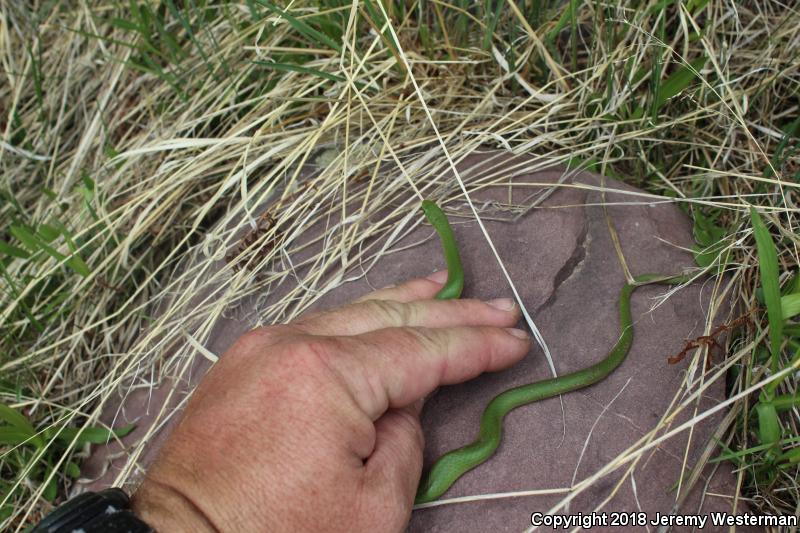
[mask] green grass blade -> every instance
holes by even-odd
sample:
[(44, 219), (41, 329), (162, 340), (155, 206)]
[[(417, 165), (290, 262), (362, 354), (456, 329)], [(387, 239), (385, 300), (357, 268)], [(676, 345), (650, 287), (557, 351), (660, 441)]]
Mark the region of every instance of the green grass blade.
[(139, 32), (139, 26), (125, 19), (117, 18), (112, 18), (110, 21), (111, 25), (116, 27), (122, 29), (126, 31), (130, 31)]
[(73, 428), (64, 428), (58, 434), (57, 439), (67, 444), (72, 443), (74, 438), (77, 446), (82, 446), (87, 443), (98, 444), (105, 444), (113, 438), (120, 438), (130, 433), (136, 426), (132, 424), (127, 426), (113, 430), (109, 430), (101, 427)]
[[(718, 443), (725, 451), (725, 452), (716, 457), (709, 460), (709, 464), (718, 463), (724, 461), (731, 461), (740, 464), (745, 464), (740, 459), (747, 457), (745, 456), (767, 450), (772, 445), (764, 445), (762, 444), (736, 451), (734, 451), (727, 447), (724, 442), (718, 441)], [(800, 437), (795, 437), (793, 438), (788, 438), (783, 441), (789, 444), (792, 444), (800, 442)]]
[(489, 50), (494, 33), (505, 3), (505, 0), (498, 0), (493, 14), (489, 8), (491, 3), (487, 1), (485, 5), (487, 17), (486, 32), (485, 30), (482, 46), (483, 51)]
[(770, 346), (772, 358), (772, 370), (774, 374), (779, 368), (779, 351), (782, 338), (783, 320), (779, 282), (779, 274), (777, 252), (769, 231), (757, 211), (751, 207), (750, 213), (757, 249), (760, 276), (768, 317)]
[(683, 65), (666, 79), (664, 83), (659, 86), (654, 104), (654, 108), (658, 110), (665, 105), (667, 101), (677, 95), (690, 85), (708, 60), (708, 57), (701, 57), (694, 60), (688, 65)]
[(777, 411), (785, 411), (791, 409), (795, 407), (800, 406), (800, 392), (792, 395), (791, 394), (775, 396), (772, 402), (775, 407)]
[(178, 20), (186, 33), (188, 37), (197, 50), (212, 76), (215, 76), (215, 69), (203, 47), (197, 39), (189, 22), (182, 14), (181, 12), (175, 4), (173, 0), (167, 0), (166, 4), (172, 16)]
[(77, 273), (84, 277), (89, 277), (91, 273), (90, 269), (81, 256), (71, 233), (60, 221), (54, 219), (52, 227), (57, 231), (57, 233), (63, 236), (68, 247), (72, 253), (71, 254), (66, 261), (66, 264)]
[(341, 53), (341, 45), (337, 43), (332, 39), (323, 33), (315, 29), (308, 24), (290, 15), (285, 11), (265, 0), (255, 0), (261, 5), (283, 18), (296, 30), (318, 44), (326, 45), (331, 48)]
[(800, 447), (796, 447), (779, 456), (778, 460), (782, 462), (785, 461), (789, 462), (791, 464), (795, 464), (800, 463)]

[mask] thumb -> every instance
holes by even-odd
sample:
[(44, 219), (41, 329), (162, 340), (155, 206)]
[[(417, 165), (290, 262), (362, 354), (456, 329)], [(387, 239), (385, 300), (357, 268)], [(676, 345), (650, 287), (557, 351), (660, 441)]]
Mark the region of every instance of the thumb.
[(376, 500), (376, 507), (383, 507), (388, 504), (398, 513), (397, 520), (401, 521), (401, 527), (408, 520), (421, 475), (424, 440), (419, 418), (419, 406), (412, 405), (402, 408), (390, 409), (375, 422), (376, 440), (374, 451), (365, 463), (368, 491)]

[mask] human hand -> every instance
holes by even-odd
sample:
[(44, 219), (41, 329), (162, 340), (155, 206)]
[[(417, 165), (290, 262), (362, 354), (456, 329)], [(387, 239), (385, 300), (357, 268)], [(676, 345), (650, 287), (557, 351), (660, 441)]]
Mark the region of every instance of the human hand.
[(400, 531), (406, 526), (421, 473), (423, 442), (419, 413), (424, 397), (440, 385), (453, 384), (508, 367), (526, 354), (531, 344), (525, 331), (510, 329), (519, 319), (519, 309), (508, 298), (488, 303), (475, 300), (432, 300), (447, 276), (441, 271), (431, 277), (376, 291), (345, 307), (304, 316), (289, 324), (257, 328), (241, 337), (209, 372), (194, 393), (181, 420), (133, 497), (134, 511), (160, 532), (185, 531)]

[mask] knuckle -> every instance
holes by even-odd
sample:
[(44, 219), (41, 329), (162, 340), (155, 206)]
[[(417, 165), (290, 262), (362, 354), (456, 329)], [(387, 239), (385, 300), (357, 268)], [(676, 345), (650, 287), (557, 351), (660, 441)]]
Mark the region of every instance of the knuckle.
[(481, 341), (483, 346), (482, 353), (486, 359), (482, 362), (486, 366), (493, 366), (494, 362), (499, 360), (508, 355), (510, 351), (516, 347), (516, 343), (510, 342), (511, 336), (500, 328), (491, 328)]
[(408, 345), (408, 349), (417, 352), (428, 353), (439, 352), (448, 348), (445, 336), (438, 334), (436, 330), (430, 328), (420, 327), (406, 327), (404, 328), (398, 328), (400, 333), (401, 341)]
[(225, 353), (229, 354), (235, 359), (269, 355), (274, 352), (273, 348), (283, 343), (286, 339), (296, 336), (297, 332), (287, 326), (279, 325), (273, 326), (264, 326), (252, 329), (242, 334)]
[(462, 307), (471, 309), (476, 308), (480, 308), (484, 306), (484, 302), (480, 300), (472, 298), (462, 298), (455, 300), (448, 300), (448, 302), (452, 302), (456, 304), (461, 305)]
[(476, 299), (452, 299), (440, 302), (439, 305), (446, 306), (442, 308), (442, 313), (446, 312), (451, 317), (451, 321), (464, 324), (469, 323), (478, 323), (487, 320), (487, 308), (486, 304)]
[(413, 319), (413, 311), (411, 306), (403, 304), (399, 302), (388, 300), (371, 300), (364, 303), (365, 312), (373, 316), (378, 316), (384, 321), (396, 325), (403, 325), (411, 323)]
[(240, 337), (240, 341), (248, 345), (254, 345), (263, 347), (277, 342), (280, 338), (292, 335), (293, 331), (289, 326), (283, 325), (269, 325), (255, 328), (247, 332)]
[(322, 337), (311, 336), (303, 338), (300, 342), (300, 349), (294, 351), (296, 357), (303, 366), (310, 370), (329, 370), (333, 368), (335, 358), (341, 351), (338, 340), (331, 337)]
[(473, 319), (478, 318), (483, 318), (486, 314), (486, 305), (478, 299), (460, 299), (458, 300), (452, 300), (452, 303), (458, 306), (457, 309), (461, 316)]
[(329, 312), (327, 311), (321, 311), (317, 312), (307, 312), (296, 318), (290, 323), (296, 327), (301, 328), (305, 327), (318, 321), (319, 320), (324, 319)]
[(250, 350), (257, 349), (265, 344), (269, 343), (274, 336), (274, 332), (268, 327), (259, 327), (246, 332), (237, 339), (236, 344), (241, 348), (248, 351)]
[(480, 356), (480, 366), (484, 368), (490, 367), (492, 362), (497, 360), (502, 354), (505, 344), (501, 336), (495, 331), (488, 331), (483, 335), (481, 335), (477, 341), (480, 346), (478, 353)]

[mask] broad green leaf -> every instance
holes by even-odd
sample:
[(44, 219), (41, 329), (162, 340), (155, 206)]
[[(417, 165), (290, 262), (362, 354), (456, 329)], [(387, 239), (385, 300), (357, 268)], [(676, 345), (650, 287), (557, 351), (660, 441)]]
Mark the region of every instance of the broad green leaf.
[(695, 244), (692, 248), (693, 254), (697, 265), (703, 268), (709, 267), (716, 262), (724, 248), (724, 243), (719, 242), (707, 247), (701, 247)]
[(4, 404), (0, 404), (0, 419), (11, 426), (25, 432), (30, 436), (35, 435), (35, 429), (25, 416), (20, 413), (16, 410)]
[[(75, 253), (68, 257), (62, 254), (45, 242), (50, 239), (53, 231), (57, 236), (59, 232), (55, 226), (42, 224), (36, 235), (26, 227), (17, 225), (10, 228), (11, 233), (32, 251), (41, 250), (51, 257), (58, 261), (63, 263), (81, 276), (86, 277), (90, 276), (90, 271), (88, 267), (81, 257)], [(68, 233), (64, 235), (69, 239)]]
[(779, 395), (774, 397), (772, 401), (773, 404), (778, 411), (783, 411), (788, 410), (800, 405), (800, 393), (794, 394)]
[(50, 243), (56, 239), (59, 235), (59, 230), (55, 227), (51, 225), (47, 224), (41, 224), (37, 229), (37, 233), (40, 238), (46, 242)]
[(32, 252), (36, 252), (39, 248), (37, 240), (32, 232), (27, 227), (19, 225), (12, 225), (9, 229), (12, 235), (16, 238), (26, 247)]
[(43, 497), (49, 502), (54, 501), (57, 495), (58, 483), (57, 485), (58, 475), (53, 475), (50, 479), (45, 488), (43, 492)]
[(84, 277), (88, 277), (91, 273), (88, 266), (80, 255), (71, 233), (61, 222), (56, 220), (53, 225), (64, 237), (68, 247), (73, 254), (66, 260), (66, 264), (76, 272)]
[(690, 85), (707, 61), (708, 57), (701, 57), (694, 60), (688, 65), (683, 65), (666, 79), (658, 88), (656, 100), (654, 105), (655, 109), (659, 109), (670, 99), (677, 95)]
[(725, 229), (716, 224), (712, 216), (707, 216), (698, 210), (694, 210), (694, 219), (693, 234), (696, 241), (703, 246), (710, 246), (727, 235)]
[(693, 251), (696, 263), (700, 266), (705, 268), (713, 264), (717, 259), (725, 246), (724, 239), (727, 233), (725, 229), (715, 223), (711, 216), (706, 216), (699, 210), (694, 210), (694, 217), (693, 234), (697, 245), (693, 246)]
[(67, 258), (64, 255), (59, 253), (26, 227), (22, 226), (12, 226), (10, 229), (11, 233), (32, 251), (41, 250), (61, 263)]
[(22, 248), (16, 247), (0, 239), (0, 253), (10, 256), (15, 257), (26, 259), (26, 258), (30, 257), (30, 253)]
[(758, 418), (758, 436), (761, 444), (771, 447), (776, 445), (780, 441), (781, 435), (781, 429), (780, 424), (775, 406), (770, 402), (760, 401), (756, 406), (756, 411)]
[(779, 459), (781, 461), (787, 461), (792, 464), (800, 463), (800, 446), (796, 446), (780, 456)]
[(87, 174), (86, 173), (82, 174), (81, 179), (84, 185), (88, 191), (93, 192), (94, 192), (95, 188), (95, 184), (94, 180)]
[(788, 319), (800, 314), (800, 293), (792, 293), (781, 297), (781, 313), (783, 319)]
[(757, 211), (751, 207), (750, 212), (754, 235), (756, 242), (759, 265), (759, 271), (768, 317), (770, 346), (772, 358), (772, 369), (773, 373), (778, 371), (780, 345), (782, 340), (783, 319), (780, 294), (777, 252), (769, 231)]
[(76, 253), (69, 257), (64, 263), (74, 271), (83, 277), (87, 277), (90, 276), (91, 272), (88, 266), (80, 256)]
[(33, 441), (31, 440), (32, 434), (16, 427), (8, 426), (0, 426), (0, 445), (14, 446), (28, 442), (33, 444)]
[(75, 463), (70, 461), (65, 464), (65, 471), (66, 475), (73, 479), (77, 479), (80, 475), (80, 470), (79, 466)]

